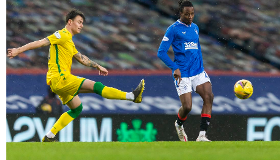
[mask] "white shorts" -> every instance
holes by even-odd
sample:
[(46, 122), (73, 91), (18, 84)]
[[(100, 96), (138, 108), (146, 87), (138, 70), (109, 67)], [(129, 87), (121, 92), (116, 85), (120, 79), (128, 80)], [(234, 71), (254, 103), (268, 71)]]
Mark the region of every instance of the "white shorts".
[(178, 81), (174, 81), (176, 89), (177, 89), (177, 92), (179, 96), (186, 93), (192, 92), (192, 88), (195, 92), (196, 91), (196, 87), (199, 85), (203, 84), (207, 82), (208, 82), (212, 83), (211, 82), (209, 77), (205, 71), (203, 71), (203, 72), (197, 75), (190, 77), (183, 77), (179, 85), (178, 86)]

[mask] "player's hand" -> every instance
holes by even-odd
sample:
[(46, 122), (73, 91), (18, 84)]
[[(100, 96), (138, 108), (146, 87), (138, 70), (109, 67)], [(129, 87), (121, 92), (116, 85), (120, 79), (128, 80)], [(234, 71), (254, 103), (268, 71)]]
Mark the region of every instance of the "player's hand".
[(97, 68), (99, 71), (99, 75), (107, 76), (108, 74), (108, 73), (107, 69), (99, 65), (98, 64)]
[(16, 56), (20, 53), (18, 48), (11, 48), (13, 49), (9, 48), (8, 51), (8, 55), (7, 55), (9, 58), (10, 59), (14, 58)]
[(178, 83), (177, 85), (179, 85), (182, 79), (181, 78), (181, 73), (179, 69), (177, 69), (175, 70), (173, 75), (175, 79)]

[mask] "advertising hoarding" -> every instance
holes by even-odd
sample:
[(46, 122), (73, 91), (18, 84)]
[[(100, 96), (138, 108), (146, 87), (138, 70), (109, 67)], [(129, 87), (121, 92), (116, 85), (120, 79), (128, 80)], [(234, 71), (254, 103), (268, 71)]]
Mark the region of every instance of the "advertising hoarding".
[[(86, 115), (80, 116), (73, 121), (58, 133), (57, 138), (60, 142), (70, 142), (74, 141), (89, 142), (102, 142), (111, 141), (134, 142), (170, 141), (179, 141), (174, 125), (177, 116), (173, 115), (149, 115), (100, 115), (92, 116)], [(275, 115), (263, 116), (227, 115), (213, 115), (207, 134), (210, 140), (215, 141), (254, 141), (258, 140), (271, 141), (280, 140), (280, 116)], [(51, 128), (59, 116), (45, 115), (30, 115), (8, 114), (6, 120), (6, 141), (11, 142), (34, 141), (39, 142)], [(200, 122), (200, 116), (196, 115), (190, 115), (185, 122), (184, 127), (190, 141), (194, 141), (198, 137)]]

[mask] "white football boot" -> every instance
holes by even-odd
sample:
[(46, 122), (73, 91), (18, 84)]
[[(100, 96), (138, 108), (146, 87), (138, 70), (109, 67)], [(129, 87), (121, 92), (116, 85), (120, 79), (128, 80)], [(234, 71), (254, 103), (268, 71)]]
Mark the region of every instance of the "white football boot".
[(206, 134), (202, 134), (201, 136), (200, 134), (196, 140), (197, 141), (211, 142), (212, 141), (208, 139), (205, 135)]
[(177, 123), (177, 119), (175, 122), (175, 126), (178, 136), (180, 140), (180, 141), (184, 141), (184, 142), (188, 141), (188, 139), (183, 127), (183, 125), (181, 126), (180, 127)]

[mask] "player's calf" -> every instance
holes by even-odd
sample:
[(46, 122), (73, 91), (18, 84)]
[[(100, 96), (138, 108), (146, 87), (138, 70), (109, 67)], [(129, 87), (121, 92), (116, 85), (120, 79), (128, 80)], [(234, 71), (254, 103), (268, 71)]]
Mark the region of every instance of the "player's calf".
[(141, 103), (142, 99), (142, 94), (144, 90), (144, 84), (145, 86), (144, 80), (143, 78), (137, 87), (133, 92), (125, 92), (112, 87), (108, 87), (104, 85), (100, 82), (96, 82), (93, 89), (94, 93), (98, 94), (105, 98), (110, 99), (128, 100), (130, 100), (136, 103)]
[(55, 135), (62, 129), (66, 126), (72, 121), (79, 116), (82, 111), (83, 107), (81, 103), (77, 108), (73, 109), (70, 110), (62, 114), (55, 124), (53, 126), (51, 129), (42, 140), (42, 142), (52, 142), (56, 141), (55, 139)]

